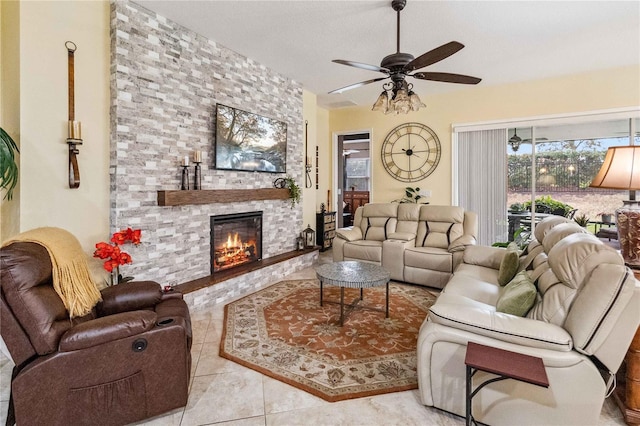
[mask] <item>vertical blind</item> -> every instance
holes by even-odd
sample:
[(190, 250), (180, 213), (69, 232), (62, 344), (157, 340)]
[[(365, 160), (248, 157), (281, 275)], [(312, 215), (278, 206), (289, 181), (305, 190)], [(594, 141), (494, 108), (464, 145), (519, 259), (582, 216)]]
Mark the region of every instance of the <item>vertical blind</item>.
[(478, 244), (485, 245), (490, 245), (498, 241), (507, 241), (508, 233), (507, 210), (507, 128), (490, 130), (459, 132), (457, 139), (458, 143), (457, 182), (458, 204), (468, 210), (475, 212), (478, 216)]

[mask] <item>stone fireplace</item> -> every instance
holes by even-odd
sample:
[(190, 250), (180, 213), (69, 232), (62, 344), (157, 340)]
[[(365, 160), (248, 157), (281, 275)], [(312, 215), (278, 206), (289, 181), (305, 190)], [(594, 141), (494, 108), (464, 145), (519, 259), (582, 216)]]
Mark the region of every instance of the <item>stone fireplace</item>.
[(210, 239), (211, 249), (211, 276), (221, 271), (256, 262), (262, 259), (262, 211), (211, 216), (210, 223), (211, 235)]
[[(155, 13), (134, 2), (111, 2), (111, 137), (110, 150), (111, 202), (110, 219), (112, 231), (132, 227), (142, 229), (142, 244), (132, 253), (133, 263), (124, 267), (125, 273), (139, 280), (151, 280), (173, 286), (209, 278), (211, 273), (210, 217), (250, 211), (262, 211), (262, 260), (276, 258), (295, 249), (296, 238), (304, 228), (301, 204), (291, 209), (289, 199), (257, 197), (240, 201), (217, 200), (202, 202), (196, 191), (191, 191), (194, 203), (185, 205), (163, 206), (158, 204), (158, 190), (180, 190), (181, 163), (185, 156), (192, 157), (195, 150), (202, 152), (202, 190), (242, 191), (272, 188), (274, 179), (287, 175), (303, 183), (304, 158), (302, 85), (264, 66)], [(215, 109), (217, 102), (288, 123), (286, 173), (262, 173), (214, 169), (215, 128)], [(281, 280), (286, 274), (311, 264), (318, 255), (310, 253), (206, 287), (185, 296), (191, 308), (223, 302)], [(220, 271), (218, 277), (229, 271)]]

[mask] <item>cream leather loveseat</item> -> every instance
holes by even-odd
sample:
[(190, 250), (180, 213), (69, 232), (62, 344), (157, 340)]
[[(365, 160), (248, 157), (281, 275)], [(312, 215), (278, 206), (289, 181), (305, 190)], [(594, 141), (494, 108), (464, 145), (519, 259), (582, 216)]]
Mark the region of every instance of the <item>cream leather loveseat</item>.
[[(612, 385), (613, 375), (619, 368), (640, 321), (640, 294), (638, 284), (618, 253), (578, 226), (559, 217), (547, 219), (536, 227), (534, 240), (519, 263), (535, 283), (538, 293), (534, 305), (524, 317), (497, 312), (496, 305), (503, 289), (497, 283), (498, 272), (505, 249), (478, 246), (468, 247), (460, 264), (433, 306), (419, 333), (417, 352), (420, 396), (424, 404), (461, 415), (465, 414), (465, 357), (467, 342), (473, 342), (542, 358), (550, 385), (548, 389), (511, 380), (495, 382), (482, 389), (473, 400), (473, 413), (476, 420), (493, 425), (570, 425), (597, 425), (605, 396)], [(494, 376), (480, 372), (474, 376), (474, 385)]]
[(353, 228), (344, 228), (337, 230), (337, 236), (333, 241), (333, 261), (353, 260), (377, 263), (390, 272), (391, 279), (438, 288), (442, 288), (450, 279), (455, 268), (462, 260), (463, 253), (466, 247), (475, 244), (477, 231), (477, 217), (474, 213), (465, 211), (462, 207), (413, 204), (385, 203), (363, 205), (355, 211)]

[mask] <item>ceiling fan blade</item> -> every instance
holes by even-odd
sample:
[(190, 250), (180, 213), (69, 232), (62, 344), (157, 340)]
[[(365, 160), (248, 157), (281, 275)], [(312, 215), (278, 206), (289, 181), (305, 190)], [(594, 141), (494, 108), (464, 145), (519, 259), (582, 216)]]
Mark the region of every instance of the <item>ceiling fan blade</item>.
[(452, 55), (462, 49), (464, 45), (456, 41), (452, 41), (423, 54), (410, 62), (405, 66), (405, 70), (412, 71), (422, 68), (440, 61)]
[(453, 83), (464, 84), (478, 84), (481, 80), (480, 78), (469, 76), (457, 74), (436, 72), (417, 72), (411, 76), (419, 79), (436, 81)]
[(362, 63), (352, 61), (344, 60), (336, 59), (338, 60), (333, 60), (332, 62), (336, 63), (350, 66), (362, 69), (381, 72), (384, 73), (389, 73), (388, 69), (373, 65)]
[(382, 80), (389, 78), (390, 77), (380, 77), (378, 78), (377, 78), (349, 85), (335, 90), (328, 92), (330, 94), (337, 93), (341, 93), (345, 91), (349, 90)]

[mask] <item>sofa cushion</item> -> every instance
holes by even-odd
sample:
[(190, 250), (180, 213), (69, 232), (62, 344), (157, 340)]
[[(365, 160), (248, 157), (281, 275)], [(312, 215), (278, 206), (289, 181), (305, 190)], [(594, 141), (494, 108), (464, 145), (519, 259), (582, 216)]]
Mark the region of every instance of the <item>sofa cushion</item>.
[(463, 259), (464, 264), (483, 266), (498, 271), (502, 257), (505, 253), (504, 249), (496, 247), (476, 246), (471, 246), (464, 250)]
[(367, 204), (362, 207), (362, 218), (359, 224), (364, 239), (374, 241), (383, 241), (388, 238), (388, 235), (396, 231), (397, 217), (397, 204), (393, 203), (379, 203), (375, 204)]
[(446, 249), (430, 247), (411, 247), (405, 249), (404, 265), (408, 267), (413, 267), (432, 270), (436, 271), (452, 273), (453, 263), (453, 257)]
[(546, 253), (550, 253), (551, 249), (559, 242), (568, 236), (576, 233), (583, 234), (591, 234), (586, 229), (578, 225), (574, 222), (569, 223), (562, 223), (558, 224), (549, 230), (542, 241), (542, 244)]
[(381, 263), (382, 259), (382, 241), (359, 240), (346, 243), (344, 246), (344, 259), (353, 259)]
[(420, 210), (421, 205), (409, 203), (398, 204), (397, 218), (396, 233), (408, 234), (412, 234), (414, 239), (417, 232)]
[(498, 273), (497, 282), (502, 286), (504, 286), (512, 280), (518, 271), (520, 264), (519, 251), (515, 248), (507, 248), (507, 249), (501, 261)]
[(571, 335), (561, 327), (555, 325), (507, 314), (496, 312), (494, 307), (460, 295), (453, 295), (446, 292), (440, 294), (435, 304), (430, 308), (429, 319), (435, 323), (508, 342), (525, 346), (563, 351), (570, 351), (573, 347)]
[(521, 271), (502, 289), (496, 304), (496, 311), (518, 316), (524, 317), (534, 304), (537, 293), (536, 288), (529, 276), (527, 271)]
[(556, 226), (562, 224), (568, 223), (575, 224), (573, 220), (560, 216), (555, 215), (547, 217), (542, 221), (538, 224), (536, 224), (534, 234), (536, 241), (542, 242), (546, 236), (547, 233)]
[(458, 268), (453, 276), (446, 285), (442, 291), (443, 294), (463, 296), (464, 297), (492, 307), (496, 306), (497, 301), (500, 295), (501, 287), (495, 283), (495, 280), (497, 271), (487, 268), (476, 266), (462, 264), (465, 268)]
[(464, 218), (464, 208), (453, 206), (437, 206), (425, 205), (421, 207), (416, 242), (416, 246), (441, 248), (448, 249), (450, 244), (464, 234), (463, 224)]

